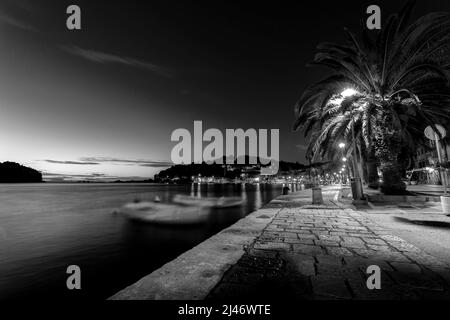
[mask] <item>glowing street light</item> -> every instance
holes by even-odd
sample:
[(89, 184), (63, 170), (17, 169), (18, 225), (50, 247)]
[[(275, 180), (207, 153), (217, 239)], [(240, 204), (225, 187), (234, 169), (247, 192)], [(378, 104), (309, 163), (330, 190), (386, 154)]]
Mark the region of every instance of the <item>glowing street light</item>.
[(341, 149), (343, 149), (345, 147), (345, 143), (341, 143), (343, 142), (339, 143), (338, 147)]
[(344, 97), (349, 97), (354, 95), (358, 93), (359, 92), (352, 88), (349, 88), (345, 89), (345, 90), (341, 92), (341, 96)]
[(343, 162), (346, 162), (347, 160), (346, 156), (345, 158), (344, 156), (342, 159)]

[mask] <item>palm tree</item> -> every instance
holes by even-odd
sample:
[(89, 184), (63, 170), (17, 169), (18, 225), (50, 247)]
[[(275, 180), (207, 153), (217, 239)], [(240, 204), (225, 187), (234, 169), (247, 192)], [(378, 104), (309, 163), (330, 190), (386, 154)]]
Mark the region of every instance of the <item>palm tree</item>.
[[(367, 175), (369, 187), (377, 188), (379, 179), (371, 141), (371, 137), (373, 133), (373, 127), (375, 115), (371, 113), (374, 109), (368, 104), (355, 106), (353, 102), (355, 98), (351, 93), (347, 99), (340, 95), (332, 97), (322, 111), (321, 116), (323, 122), (319, 129), (312, 134), (308, 150), (312, 157), (329, 158), (335, 161), (341, 161), (340, 157), (336, 157), (337, 144), (342, 141), (352, 141), (354, 136), (356, 140), (355, 147), (357, 156), (360, 162), (364, 163), (363, 167), (366, 167)], [(345, 156), (348, 157), (353, 153), (353, 144), (350, 144)]]
[[(296, 118), (294, 129), (302, 128), (305, 132), (305, 136), (312, 132), (328, 131), (323, 138), (324, 142), (337, 137), (338, 129), (333, 129), (339, 121), (346, 121), (357, 130), (361, 131), (367, 153), (373, 152), (379, 161), (383, 177), (381, 189), (384, 193), (393, 194), (404, 193), (405, 186), (401, 179), (398, 157), (402, 145), (407, 143), (415, 145), (423, 141), (423, 130), (427, 125), (446, 124), (450, 121), (450, 87), (448, 78), (450, 43), (450, 13), (428, 13), (409, 25), (408, 21), (415, 1), (408, 1), (399, 14), (390, 15), (381, 31), (369, 31), (365, 28), (359, 41), (349, 30), (345, 30), (348, 36), (348, 43), (342, 45), (331, 43), (320, 44), (312, 65), (325, 66), (334, 70), (333, 74), (306, 89), (296, 106)], [(350, 88), (352, 94), (348, 94)]]

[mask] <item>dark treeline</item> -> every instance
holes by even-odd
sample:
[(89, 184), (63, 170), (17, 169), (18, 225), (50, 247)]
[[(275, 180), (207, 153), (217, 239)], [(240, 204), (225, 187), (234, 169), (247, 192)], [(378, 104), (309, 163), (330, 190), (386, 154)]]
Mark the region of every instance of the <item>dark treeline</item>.
[(0, 183), (23, 183), (38, 182), (42, 182), (42, 174), (38, 171), (34, 169), (24, 166), (14, 162), (4, 162), (0, 164)]

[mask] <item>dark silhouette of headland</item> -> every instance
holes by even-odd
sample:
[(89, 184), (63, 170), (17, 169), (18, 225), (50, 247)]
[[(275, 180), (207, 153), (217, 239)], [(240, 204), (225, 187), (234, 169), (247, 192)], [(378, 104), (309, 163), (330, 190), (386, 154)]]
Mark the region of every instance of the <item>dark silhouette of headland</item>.
[(42, 178), (42, 174), (38, 171), (29, 167), (24, 166), (14, 162), (4, 162), (0, 164), (0, 183), (34, 183), (43, 182)]

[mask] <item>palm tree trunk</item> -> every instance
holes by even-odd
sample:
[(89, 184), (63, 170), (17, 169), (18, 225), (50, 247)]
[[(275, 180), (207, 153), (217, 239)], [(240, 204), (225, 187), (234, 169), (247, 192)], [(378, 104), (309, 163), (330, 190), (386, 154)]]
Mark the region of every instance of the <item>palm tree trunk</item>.
[(401, 172), (401, 168), (396, 159), (380, 159), (380, 168), (382, 172), (383, 179), (383, 183), (380, 185), (380, 189), (383, 193), (392, 195), (399, 194), (404, 194), (406, 189), (406, 184), (402, 181)]
[(362, 163), (363, 179), (363, 183), (368, 185), (369, 179), (369, 177), (367, 167), (367, 158), (363, 158)]
[(357, 147), (359, 159), (358, 166), (359, 173), (362, 180), (362, 183), (365, 184), (367, 183), (366, 175), (364, 173), (364, 162), (362, 154), (362, 150), (360, 142), (358, 141), (357, 143)]
[(374, 152), (373, 148), (370, 148), (367, 157), (366, 165), (368, 176), (368, 187), (372, 189), (378, 189), (379, 185), (379, 178), (377, 168), (377, 160), (375, 156), (375, 152)]
[(374, 131), (374, 142), (375, 154), (380, 161), (380, 169), (382, 173), (383, 179), (380, 189), (383, 193), (392, 195), (405, 193), (406, 187), (405, 183), (403, 183), (401, 173), (401, 167), (398, 163), (398, 154), (400, 153), (401, 145), (401, 138), (399, 125), (393, 119), (393, 114), (392, 110), (389, 106), (385, 106), (384, 112), (377, 120), (377, 125)]

